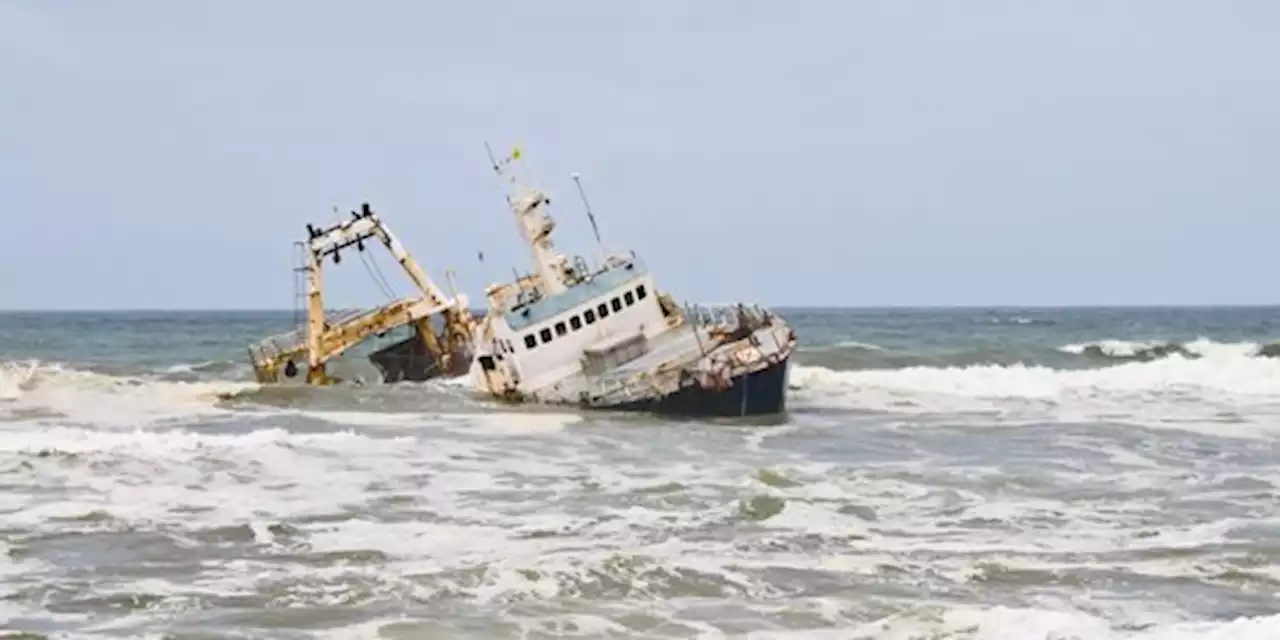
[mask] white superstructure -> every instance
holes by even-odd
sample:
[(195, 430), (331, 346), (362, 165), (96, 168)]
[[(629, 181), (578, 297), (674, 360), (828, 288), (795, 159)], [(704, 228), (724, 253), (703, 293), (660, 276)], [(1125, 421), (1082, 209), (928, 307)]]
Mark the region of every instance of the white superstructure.
[(518, 150), (493, 168), (508, 182), (507, 203), (532, 257), (532, 273), (486, 289), (487, 311), (473, 332), (474, 355), (469, 373), (472, 386), (488, 395), (513, 400), (702, 415), (752, 415), (775, 413), (784, 409), (790, 355), (797, 340), (793, 331), (776, 314), (742, 305), (720, 318), (703, 321), (702, 314), (688, 314), (659, 289), (651, 272), (634, 253), (602, 255), (602, 264), (590, 269), (582, 257), (569, 258), (556, 250), (551, 239), (555, 224), (548, 212), (549, 198), (540, 190), (523, 184), (509, 169), (520, 159)]
[(488, 310), (476, 329), (476, 356), (470, 373), (476, 388), (499, 395), (516, 390), (528, 394), (592, 368), (601, 369), (623, 362), (628, 355), (638, 356), (645, 351), (642, 346), (679, 323), (679, 316), (661, 305), (652, 275), (635, 255), (613, 255), (593, 271), (580, 256), (572, 260), (555, 250), (551, 237), (555, 224), (548, 211), (549, 200), (544, 192), (523, 183), (508, 169), (520, 158), (517, 151), (496, 170), (509, 180), (508, 205), (531, 252), (533, 273), (513, 282), (488, 287)]

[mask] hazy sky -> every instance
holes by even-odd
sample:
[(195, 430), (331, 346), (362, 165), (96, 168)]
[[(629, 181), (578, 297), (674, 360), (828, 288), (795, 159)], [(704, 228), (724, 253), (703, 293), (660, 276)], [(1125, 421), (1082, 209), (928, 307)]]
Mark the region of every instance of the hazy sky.
[[(308, 221), (324, 223), (368, 199), (437, 279), (451, 265), (474, 302), (485, 284), (529, 263), (485, 157), (485, 139), (502, 151), (519, 141), (553, 199), (562, 248), (592, 254), (589, 228), (569, 175), (580, 171), (607, 244), (639, 252), (674, 295), (712, 302), (746, 299), (773, 304), (866, 305), (1280, 303), (1280, 3), (1235, 1), (748, 2), (741, 0), (606, 2), (53, 1), (0, 0), (0, 202), (2, 206), (1, 308), (287, 308), (292, 304), (291, 247)], [(382, 297), (353, 253), (333, 274), (332, 305), (376, 302)], [(402, 294), (409, 290), (388, 255), (378, 263)]]

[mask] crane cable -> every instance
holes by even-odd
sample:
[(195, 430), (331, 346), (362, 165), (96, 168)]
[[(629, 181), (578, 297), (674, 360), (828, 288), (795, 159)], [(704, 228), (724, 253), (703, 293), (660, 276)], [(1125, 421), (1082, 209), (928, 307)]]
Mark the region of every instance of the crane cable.
[(371, 257), (366, 256), (365, 251), (359, 251), (360, 258), (371, 278), (375, 283), (387, 297), (389, 301), (395, 301), (396, 297), (385, 277), (378, 266), (376, 261)]

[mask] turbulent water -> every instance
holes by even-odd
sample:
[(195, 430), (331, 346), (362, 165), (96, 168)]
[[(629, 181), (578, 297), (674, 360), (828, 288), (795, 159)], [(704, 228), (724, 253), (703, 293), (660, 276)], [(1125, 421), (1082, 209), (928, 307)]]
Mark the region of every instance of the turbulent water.
[(715, 423), (493, 406), (454, 383), (385, 386), (357, 384), (370, 370), (358, 360), (345, 364), (351, 382), (326, 389), (256, 388), (245, 359), (248, 340), (290, 327), (289, 314), (0, 314), (0, 629), (42, 637), (304, 638), (801, 637), (911, 640), (1280, 639), (1280, 357), (1280, 309), (1145, 310), (786, 311), (802, 340), (791, 378), (791, 411), (777, 421)]

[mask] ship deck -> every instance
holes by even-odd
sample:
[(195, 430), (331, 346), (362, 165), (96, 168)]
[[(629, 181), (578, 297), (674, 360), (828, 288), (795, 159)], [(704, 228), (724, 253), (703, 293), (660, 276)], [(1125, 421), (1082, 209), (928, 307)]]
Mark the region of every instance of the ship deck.
[[(612, 395), (632, 384), (637, 376), (644, 373), (652, 373), (661, 369), (672, 370), (686, 367), (730, 345), (722, 344), (709, 348), (714, 343), (705, 328), (687, 324), (674, 328), (649, 340), (647, 352), (639, 357), (601, 374), (592, 376), (579, 372), (536, 391), (536, 395), (545, 400), (569, 402), (575, 402), (586, 392), (591, 398)], [(777, 326), (760, 328), (756, 333), (760, 339), (760, 350), (767, 355), (775, 350), (776, 342), (765, 335), (779, 330)]]

